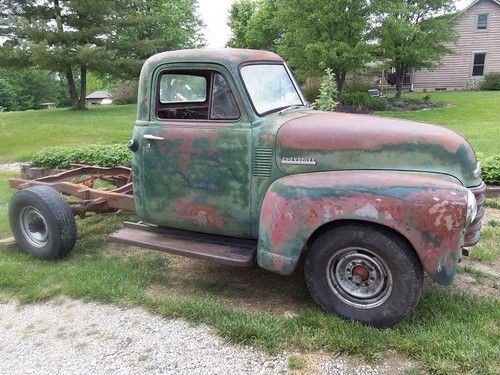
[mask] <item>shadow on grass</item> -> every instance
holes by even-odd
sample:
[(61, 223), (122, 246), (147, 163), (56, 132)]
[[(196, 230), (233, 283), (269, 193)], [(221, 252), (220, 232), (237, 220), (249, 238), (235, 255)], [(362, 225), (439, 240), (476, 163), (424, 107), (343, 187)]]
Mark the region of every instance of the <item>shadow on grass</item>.
[(499, 338), (500, 305), (498, 300), (475, 297), (467, 294), (456, 294), (432, 288), (425, 293), (415, 313), (408, 320), (392, 329), (380, 330), (345, 321), (321, 312), (309, 298), (300, 274), (289, 277), (283, 277), (258, 269), (237, 269), (143, 251), (124, 256), (106, 250), (105, 239), (109, 233), (120, 226), (123, 220), (133, 220), (133, 216), (119, 215), (99, 215), (78, 222), (79, 233), (77, 247), (69, 258), (55, 262), (47, 262), (33, 259), (18, 251), (0, 253), (0, 291), (23, 302), (40, 301), (60, 294), (75, 298), (115, 303), (124, 306), (142, 306), (153, 312), (166, 317), (176, 317), (211, 326), (216, 332), (234, 343), (254, 345), (273, 352), (285, 349), (312, 350), (322, 349), (335, 353), (352, 355), (375, 361), (383, 358), (389, 348), (419, 361), (428, 371), (439, 373), (493, 373), (499, 358), (498, 342)]

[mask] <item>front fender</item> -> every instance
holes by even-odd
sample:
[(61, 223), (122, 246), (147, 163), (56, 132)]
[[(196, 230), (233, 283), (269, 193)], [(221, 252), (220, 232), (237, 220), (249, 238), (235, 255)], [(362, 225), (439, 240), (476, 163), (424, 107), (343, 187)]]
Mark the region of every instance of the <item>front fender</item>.
[(276, 180), (268, 189), (261, 208), (258, 241), (258, 263), (263, 268), (283, 274), (292, 273), (308, 240), (315, 231), (323, 225), (341, 220), (355, 220), (376, 223), (390, 228), (399, 233), (409, 241), (415, 250), (425, 270), (434, 281), (447, 285), (452, 282), (461, 253), (467, 209), (467, 190), (451, 177), (434, 174), (387, 171), (343, 171), (341, 172), (325, 172), (291, 175)]

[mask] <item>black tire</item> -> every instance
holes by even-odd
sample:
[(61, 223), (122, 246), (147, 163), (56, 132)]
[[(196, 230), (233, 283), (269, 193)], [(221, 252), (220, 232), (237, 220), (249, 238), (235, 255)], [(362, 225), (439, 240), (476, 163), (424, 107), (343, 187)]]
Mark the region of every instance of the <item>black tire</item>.
[(368, 224), (348, 224), (331, 229), (320, 236), (314, 241), (307, 255), (305, 263), (305, 277), (308, 288), (313, 298), (325, 311), (338, 315), (347, 320), (354, 320), (369, 325), (381, 328), (393, 326), (412, 313), (416, 307), (421, 295), (423, 280), (423, 271), (422, 266), (412, 247), (403, 239), (389, 230)]
[(13, 196), (9, 205), (9, 217), (11, 229), (18, 245), (29, 254), (38, 258), (49, 260), (65, 257), (74, 247), (76, 239), (76, 224), (74, 216), (69, 205), (59, 192), (48, 186), (36, 186), (17, 191)]

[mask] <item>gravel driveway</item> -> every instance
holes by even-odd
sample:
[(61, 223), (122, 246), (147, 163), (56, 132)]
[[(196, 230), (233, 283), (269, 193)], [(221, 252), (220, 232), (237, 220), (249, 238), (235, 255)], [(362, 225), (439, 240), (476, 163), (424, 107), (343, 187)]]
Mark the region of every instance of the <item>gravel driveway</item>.
[(20, 169), (22, 163), (8, 163), (6, 164), (0, 164), (0, 172), (3, 171), (16, 171)]
[[(216, 336), (205, 326), (192, 326), (180, 320), (169, 320), (151, 314), (139, 308), (126, 309), (105, 305), (62, 299), (46, 303), (21, 306), (11, 303), (0, 303), (0, 374), (144, 374), (280, 374), (288, 372), (288, 356), (285, 352), (275, 357), (247, 347), (232, 346)], [(319, 360), (314, 368), (305, 369), (305, 373), (356, 374), (376, 374), (385, 373), (384, 369), (353, 365), (340, 359), (331, 358)]]

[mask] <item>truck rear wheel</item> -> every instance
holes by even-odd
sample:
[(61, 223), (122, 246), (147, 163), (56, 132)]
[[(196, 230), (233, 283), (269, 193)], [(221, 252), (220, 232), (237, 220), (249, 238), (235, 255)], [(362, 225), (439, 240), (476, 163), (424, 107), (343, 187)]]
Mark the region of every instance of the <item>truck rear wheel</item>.
[(9, 205), (9, 217), (11, 229), (18, 245), (29, 254), (35, 257), (43, 259), (55, 259), (64, 257), (73, 249), (76, 239), (76, 223), (70, 207), (60, 193), (48, 186), (36, 186), (17, 191), (13, 196)]
[(423, 281), (423, 271), (419, 260), (410, 245), (398, 236), (388, 230), (367, 224), (348, 224), (328, 231), (315, 240), (307, 256), (305, 266), (305, 278), (310, 292), (315, 301), (327, 312), (336, 314), (347, 320), (353, 320), (377, 327), (389, 327), (399, 322), (413, 312), (420, 298)]

